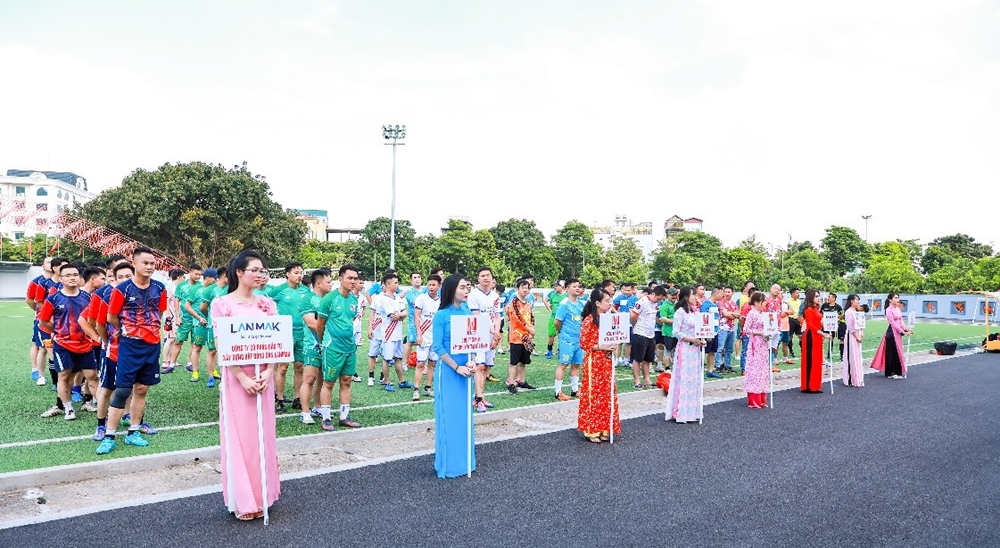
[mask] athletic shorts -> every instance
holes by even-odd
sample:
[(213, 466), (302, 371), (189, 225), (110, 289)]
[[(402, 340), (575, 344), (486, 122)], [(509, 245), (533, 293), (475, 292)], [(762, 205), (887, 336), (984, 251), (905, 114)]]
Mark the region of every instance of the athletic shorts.
[(430, 346), (420, 346), (416, 348), (417, 357), (417, 361), (421, 363), (429, 361), (436, 362), (439, 360), (439, 356), (434, 352), (432, 351)]
[(100, 388), (114, 390), (116, 387), (115, 381), (117, 369), (117, 362), (105, 357), (100, 364), (99, 373), (99, 378)]
[(175, 340), (179, 342), (185, 342), (193, 338), (194, 325), (185, 321), (177, 325), (176, 326)]
[(548, 331), (548, 337), (557, 337), (558, 335), (554, 322), (554, 315), (550, 317)]
[(559, 340), (559, 365), (580, 365), (583, 363), (584, 351), (579, 347), (579, 343), (571, 341)]
[(354, 339), (356, 347), (361, 347), (363, 342), (362, 335), (360, 331), (355, 331), (354, 334)]
[(631, 344), (630, 359), (634, 362), (651, 362), (655, 361), (655, 342), (653, 338), (649, 338), (633, 333), (631, 337)]
[(51, 340), (51, 334), (44, 331), (40, 328), (39, 320), (35, 320), (34, 325), (32, 341), (38, 347), (44, 347), (44, 341)]
[(205, 339), (206, 338), (205, 346), (208, 350), (212, 351), (216, 351), (216, 343), (214, 335), (214, 330), (211, 326), (206, 329)]
[(307, 341), (303, 340), (299, 343), (306, 349), (304, 353), (304, 360), (302, 363), (306, 366), (321, 368), (322, 366), (322, 356), (318, 351), (313, 349), (314, 341)]
[(79, 353), (72, 352), (59, 345), (58, 343), (53, 343), (53, 356), (56, 371), (60, 373), (66, 371), (72, 371), (74, 374), (84, 370), (97, 370), (97, 364), (94, 359), (94, 353), (90, 351)]
[(159, 344), (151, 344), (141, 340), (121, 336), (119, 343), (118, 365), (115, 378), (115, 383), (118, 387), (129, 388), (136, 384), (152, 386), (160, 382), (159, 364), (160, 350)]
[(383, 341), (381, 345), (381, 357), (386, 361), (391, 361), (395, 359), (402, 359), (403, 342), (400, 340), (395, 341)]
[(407, 331), (405, 342), (409, 344), (417, 344), (417, 334), (415, 326), (411, 325)]
[(654, 342), (656, 345), (660, 345), (664, 344), (663, 339), (662, 331), (658, 330), (657, 329), (654, 333)]
[(666, 352), (672, 352), (676, 348), (678, 340), (677, 338), (670, 336), (663, 336), (663, 344)]
[(206, 345), (207, 340), (208, 328), (203, 326), (199, 323), (194, 326), (192, 330), (192, 334), (191, 343), (196, 346), (202, 347)]
[(779, 342), (783, 344), (790, 344), (791, 340), (790, 333), (790, 331), (781, 331), (780, 335), (780, 339)]
[(303, 342), (301, 337), (297, 334), (293, 340), (293, 362), (300, 363), (304, 363), (306, 359), (306, 348)]
[(327, 349), (323, 352), (323, 363), (322, 370), (324, 382), (334, 382), (343, 376), (353, 376), (356, 372), (356, 353), (344, 354)]
[(383, 342), (381, 339), (370, 339), (369, 344), (369, 348), (368, 357), (373, 358), (378, 357), (381, 353)]
[(484, 352), (479, 352), (475, 354), (475, 363), (485, 365), (488, 367), (494, 366), (495, 360), (496, 350), (489, 350)]
[(93, 352), (95, 362), (98, 366), (98, 370), (102, 361), (104, 357), (104, 349), (100, 346), (96, 346), (98, 347), (94, 347)]
[(716, 353), (718, 350), (718, 338), (714, 336), (714, 338), (706, 340), (705, 353)]
[(531, 363), (531, 353), (527, 351), (527, 350), (523, 344), (511, 344), (509, 353), (510, 357), (510, 366), (521, 365), (527, 365)]

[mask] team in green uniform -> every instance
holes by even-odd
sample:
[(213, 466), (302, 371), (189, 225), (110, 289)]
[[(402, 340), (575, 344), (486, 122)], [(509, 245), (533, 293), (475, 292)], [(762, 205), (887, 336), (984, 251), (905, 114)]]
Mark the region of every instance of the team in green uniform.
[(351, 397), (350, 386), (352, 378), (356, 371), (356, 347), (354, 339), (354, 319), (358, 304), (357, 298), (353, 293), (354, 286), (358, 280), (358, 269), (352, 265), (345, 265), (339, 269), (340, 287), (325, 296), (320, 303), (317, 312), (319, 319), (317, 323), (317, 331), (322, 330), (321, 348), (323, 360), (323, 383), (320, 409), (323, 419), (322, 427), (325, 431), (335, 429), (330, 416), (333, 384), (339, 381), (340, 387), (340, 418), (339, 422), (340, 426), (356, 427), (360, 425), (348, 418)]
[[(316, 334), (318, 316), (317, 312), (322, 300), (331, 290), (331, 271), (326, 268), (320, 268), (311, 273), (311, 283), (312, 289), (307, 298), (301, 301), (301, 309), (298, 315), (304, 325), (301, 338), (296, 338), (296, 345), (301, 344), (304, 349), (304, 355), (302, 381), (298, 388), (298, 397), (302, 410), (300, 421), (306, 424), (314, 424), (313, 416), (320, 416), (320, 391), (323, 383), (318, 381), (320, 371), (322, 367), (322, 357), (319, 339)], [(314, 404), (310, 410), (310, 396)]]
[[(187, 281), (178, 285), (174, 294), (174, 299), (177, 303), (180, 322), (175, 325), (175, 336), (166, 361), (167, 367), (164, 368), (163, 373), (170, 373), (178, 361), (184, 342), (191, 340), (194, 345), (194, 331), (196, 322), (194, 317), (186, 309), (185, 304), (195, 299), (202, 288), (201, 282), (203, 268), (196, 264), (189, 267)], [(188, 360), (187, 367), (188, 371), (194, 371), (192, 362)]]
[[(265, 295), (274, 300), (276, 304), (278, 314), (291, 316), (293, 320), (293, 334), (294, 338), (293, 355), (294, 368), (293, 387), (299, 386), (302, 379), (302, 370), (305, 359), (305, 350), (301, 342), (304, 336), (304, 325), (300, 312), (304, 301), (308, 300), (311, 291), (301, 283), (303, 278), (303, 268), (301, 263), (293, 262), (285, 266), (286, 283), (278, 285), (264, 287)], [(281, 412), (285, 411), (285, 380), (288, 364), (278, 364), (274, 372), (276, 405), (277, 411)], [(296, 394), (291, 401), (293, 408), (301, 408), (301, 404)]]

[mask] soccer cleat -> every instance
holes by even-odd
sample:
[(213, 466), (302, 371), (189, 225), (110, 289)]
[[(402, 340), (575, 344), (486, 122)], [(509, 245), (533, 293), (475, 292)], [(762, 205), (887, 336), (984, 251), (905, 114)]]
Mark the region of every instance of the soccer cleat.
[(39, 377), (36, 381), (36, 386), (45, 386), (46, 384), (45, 380), (43, 377)]
[(51, 384), (51, 391), (56, 391), (57, 389), (57, 385), (55, 384)]
[(491, 374), (485, 379), (489, 382), (500, 382), (500, 379)]
[(537, 388), (525, 381), (525, 382), (521, 382), (517, 384), (518, 388), (528, 390), (533, 390)]
[(572, 401), (572, 398), (568, 396), (564, 393), (563, 392), (559, 392), (555, 394), (555, 399), (559, 400), (560, 401)]
[(354, 374), (352, 378), (352, 382), (362, 382), (363, 380), (361, 376), (357, 374)]
[(196, 383), (200, 380), (198, 371), (193, 371), (191, 376), (190, 381)]
[(114, 450), (116, 445), (116, 442), (114, 438), (105, 437), (101, 442), (95, 452), (98, 455), (102, 455), (107, 454)]
[(275, 411), (278, 413), (283, 413), (287, 411), (285, 404), (283, 400), (276, 400), (275, 403)]
[(82, 395), (80, 391), (80, 387), (73, 386), (71, 394), (71, 400), (74, 404), (82, 401)]
[(67, 421), (71, 421), (76, 419), (76, 415), (74, 410), (71, 408), (67, 408), (65, 414), (64, 419)]
[(413, 390), (412, 401), (420, 401), (420, 394), (419, 389), (414, 388)]
[(357, 428), (361, 427), (360, 423), (349, 419), (341, 419), (338, 424), (343, 427), (353, 428)]
[(335, 431), (336, 427), (330, 419), (324, 419), (321, 424), (322, 429), (325, 431)]
[(548, 352), (547, 350), (546, 356), (545, 354), (546, 359), (551, 359), (553, 358), (553, 354), (551, 350), (549, 350)]
[(167, 374), (171, 373), (175, 370), (176, 366), (172, 364), (163, 364), (162, 368), (161, 369), (161, 374)]
[(481, 400), (481, 401), (485, 406), (486, 408), (491, 409), (495, 407), (495, 405), (491, 403), (484, 399)]
[(487, 408), (484, 401), (480, 400), (479, 402), (475, 404), (476, 410), (479, 413), (485, 413), (487, 410)]
[(134, 431), (129, 433), (125, 439), (125, 443), (128, 445), (132, 445), (138, 447), (147, 447), (150, 443), (142, 437), (142, 433), (139, 431)]
[(426, 387), (425, 386), (423, 395), (427, 397), (433, 398), (434, 396), (434, 392), (432, 388)]
[(216, 384), (216, 379), (212, 376), (210, 376), (207, 381), (206, 386), (208, 388), (215, 388)]
[(221, 375), (221, 374), (217, 368), (216, 370), (212, 376), (217, 380), (222, 378)]
[(41, 414), (41, 418), (52, 418), (63, 414), (64, 412), (56, 406), (54, 406), (49, 409)]
[(147, 423), (143, 422), (140, 426), (140, 430), (143, 434), (150, 435), (154, 435), (158, 433), (158, 430), (152, 427)]
[(194, 369), (192, 363), (188, 362), (185, 367), (185, 369), (189, 372), (194, 372)]
[(88, 412), (96, 412), (97, 408), (96, 404), (93, 400), (82, 405), (81, 410)]
[(32, 370), (31, 375), (31, 379), (36, 382), (39, 380), (40, 376), (38, 371), (36, 370)]
[(315, 424), (315, 420), (313, 418), (310, 414), (303, 414), (301, 415), (300, 416), (300, 422), (303, 424), (311, 425)]
[(98, 426), (94, 435), (92, 438), (95, 441), (101, 441), (105, 439), (106, 435), (106, 426)]
[(395, 392), (395, 388), (393, 384), (394, 383), (386, 383), (384, 386), (384, 390), (390, 392)]
[(519, 393), (518, 387), (516, 383), (511, 383), (507, 384), (507, 389), (509, 393), (515, 395)]
[(710, 371), (705, 374), (706, 378), (712, 378), (717, 379), (721, 378), (721, 376), (713, 371)]
[(125, 425), (127, 425), (126, 426), (130, 424), (130, 414), (126, 413), (121, 417), (120, 424)]
[(571, 395), (570, 393), (571, 398), (578, 398), (578, 392), (576, 391), (571, 391)]
[(414, 387), (410, 382), (403, 380), (405, 381), (400, 382), (398, 386), (398, 387), (402, 389), (409, 388), (414, 388)]
[(374, 378), (370, 377), (369, 377), (367, 382), (367, 386), (371, 387), (374, 386)]
[(313, 407), (310, 412), (310, 416), (318, 418), (323, 416), (322, 415), (321, 411), (317, 408)]
[(297, 397), (295, 398), (294, 398), (291, 405), (292, 409), (301, 410), (302, 406), (299, 398)]

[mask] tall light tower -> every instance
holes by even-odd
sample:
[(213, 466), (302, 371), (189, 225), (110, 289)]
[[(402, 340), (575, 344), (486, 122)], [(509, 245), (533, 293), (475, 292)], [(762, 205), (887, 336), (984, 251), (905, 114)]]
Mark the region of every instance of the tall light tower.
[(871, 215), (863, 215), (862, 218), (865, 222), (865, 241), (867, 244), (868, 238), (868, 220), (873, 216)]
[(391, 207), (390, 248), (390, 269), (395, 269), (395, 215), (396, 193), (396, 146), (406, 144), (402, 142), (406, 135), (406, 125), (382, 125), (383, 138), (387, 141), (392, 140), (383, 144), (393, 146), (392, 190)]

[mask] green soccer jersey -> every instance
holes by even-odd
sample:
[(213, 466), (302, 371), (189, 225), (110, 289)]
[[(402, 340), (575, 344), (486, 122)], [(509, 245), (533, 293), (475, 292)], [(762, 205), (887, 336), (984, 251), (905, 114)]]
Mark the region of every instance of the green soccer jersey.
[(304, 285), (300, 284), (296, 288), (292, 288), (286, 283), (276, 286), (269, 286), (266, 290), (267, 295), (275, 301), (279, 315), (288, 315), (293, 317), (293, 327), (297, 332), (304, 328), (300, 311), (303, 305), (303, 301), (307, 301), (313, 293)]
[[(675, 313), (675, 304), (667, 299), (660, 304), (659, 311), (659, 317), (673, 320)], [(673, 323), (668, 324), (661, 324), (661, 332), (664, 337), (672, 337), (673, 329)]]
[(318, 343), (317, 338), (312, 329), (305, 325), (304, 318), (310, 315), (316, 316), (322, 299), (320, 296), (310, 291), (307, 297), (301, 301), (301, 308), (298, 314), (299, 319), (303, 325), (303, 332), (300, 339), (304, 344), (304, 348), (308, 351)]
[(204, 315), (206, 319), (210, 317), (212, 302), (217, 298), (225, 294), (229, 290), (226, 288), (223, 292), (218, 284), (213, 284), (202, 289), (200, 297), (201, 302), (206, 304), (206, 312)]
[(557, 309), (559, 305), (567, 296), (568, 292), (560, 293), (554, 290), (549, 293), (548, 298), (551, 307), (552, 313), (552, 318), (554, 318), (554, 314)]
[(195, 324), (194, 316), (187, 312), (185, 303), (191, 303), (193, 309), (197, 310), (197, 303), (193, 302), (198, 296), (198, 294), (203, 287), (199, 284), (192, 284), (188, 281), (180, 285), (177, 289), (176, 294), (176, 298), (179, 304), (181, 321), (190, 324)]
[(323, 337), (323, 348), (343, 354), (348, 354), (356, 352), (356, 347), (353, 334), (353, 323), (358, 304), (357, 298), (350, 292), (346, 298), (338, 290), (330, 293), (323, 298), (317, 310), (317, 316), (326, 319), (325, 330)]

